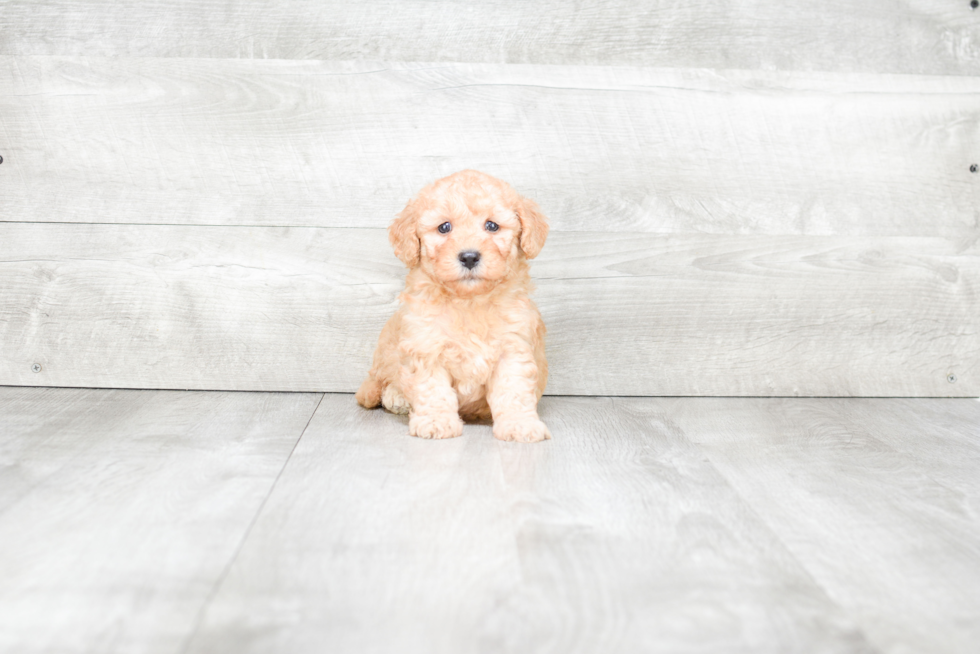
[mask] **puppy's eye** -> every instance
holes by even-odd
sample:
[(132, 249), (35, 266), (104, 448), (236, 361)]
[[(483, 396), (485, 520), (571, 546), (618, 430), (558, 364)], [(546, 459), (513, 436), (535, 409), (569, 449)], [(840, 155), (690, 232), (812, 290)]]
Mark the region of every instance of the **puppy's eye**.
[(438, 226), (439, 233), (445, 234), (451, 231), (452, 227), (451, 222), (446, 222)]
[(492, 221), (488, 220), (485, 224), (485, 228), (487, 231), (494, 232), (498, 231), (499, 227), (497, 224)]

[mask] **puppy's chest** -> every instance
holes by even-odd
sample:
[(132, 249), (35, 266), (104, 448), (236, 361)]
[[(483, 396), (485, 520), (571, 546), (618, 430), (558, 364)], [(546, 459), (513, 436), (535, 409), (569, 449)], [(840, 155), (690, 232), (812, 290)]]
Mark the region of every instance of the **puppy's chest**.
[(438, 365), (450, 373), (458, 387), (481, 387), (487, 383), (505, 352), (518, 343), (530, 342), (533, 336), (531, 315), (533, 307), (525, 296), (497, 298), (492, 302), (458, 302), (448, 303), (410, 300), (405, 303), (401, 337), (401, 348), (406, 352), (412, 352), (429, 360), (436, 359)]
[(458, 381), (486, 384), (502, 352), (502, 347), (498, 338), (491, 332), (482, 333), (469, 330), (451, 330), (444, 331), (439, 359), (444, 368)]

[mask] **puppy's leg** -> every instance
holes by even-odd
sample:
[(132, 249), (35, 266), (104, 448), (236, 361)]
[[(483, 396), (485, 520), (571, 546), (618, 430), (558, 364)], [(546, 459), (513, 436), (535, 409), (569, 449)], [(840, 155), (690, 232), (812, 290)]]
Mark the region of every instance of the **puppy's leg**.
[(508, 348), (498, 363), (492, 375), (487, 396), (493, 419), (493, 436), (501, 440), (523, 442), (536, 442), (552, 438), (549, 431), (539, 417), (537, 411), (537, 386), (538, 372), (533, 355), (529, 348)]
[(411, 408), (410, 403), (395, 384), (388, 384), (382, 393), (381, 398), (381, 402), (385, 409), (394, 414), (405, 415), (409, 414)]
[(402, 385), (403, 391), (411, 407), (409, 422), (410, 435), (428, 439), (440, 439), (462, 436), (463, 423), (458, 414), (458, 399), (455, 391), (452, 387), (450, 375), (443, 369), (428, 369), (420, 365), (415, 365), (415, 372), (410, 375), (410, 382)]
[(377, 407), (382, 399), (381, 385), (370, 373), (368, 377), (361, 385), (355, 396), (358, 403), (362, 406), (369, 409)]
[(397, 345), (401, 324), (401, 312), (397, 311), (387, 322), (382, 330), (373, 356), (372, 365), (367, 377), (360, 387), (355, 396), (358, 403), (365, 408), (374, 408), (381, 404), (383, 387), (389, 385), (392, 370), (396, 367), (399, 355)]

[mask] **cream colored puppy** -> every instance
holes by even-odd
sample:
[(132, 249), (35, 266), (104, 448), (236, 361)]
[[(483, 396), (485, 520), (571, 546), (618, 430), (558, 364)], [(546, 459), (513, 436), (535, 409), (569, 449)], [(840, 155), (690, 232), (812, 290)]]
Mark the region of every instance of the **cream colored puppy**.
[(369, 409), (381, 404), (393, 413), (409, 414), (409, 434), (423, 438), (448, 438), (462, 435), (463, 419), (493, 419), (493, 436), (504, 441), (534, 442), (550, 438), (548, 429), (538, 416), (537, 405), (548, 379), (544, 347), (545, 326), (529, 294), (531, 287), (527, 260), (537, 256), (547, 238), (548, 226), (536, 203), (517, 194), (508, 184), (483, 173), (467, 169), (427, 185), (394, 220), (388, 231), (396, 255), (409, 267), (405, 290), (400, 296), (401, 306), (383, 328), (368, 376), (356, 394), (357, 402)]

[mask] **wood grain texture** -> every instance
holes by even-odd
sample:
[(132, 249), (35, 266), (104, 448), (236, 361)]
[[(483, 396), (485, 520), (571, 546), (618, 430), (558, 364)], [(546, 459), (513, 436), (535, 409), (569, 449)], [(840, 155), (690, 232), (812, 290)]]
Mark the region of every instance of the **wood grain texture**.
[[(857, 620), (872, 643), (882, 652), (974, 652), (980, 635), (980, 525), (977, 518), (980, 507), (980, 403), (973, 401), (870, 401), (730, 400), (717, 399), (700, 402), (663, 401), (662, 419), (699, 444), (703, 452), (788, 547), (825, 591)], [(882, 597), (889, 603), (889, 611), (880, 610)]]
[(833, 0), (816, 3), (788, 3), (775, 0), (744, 2), (725, 0), (707, 5), (658, 0), (640, 3), (616, 0), (567, 3), (551, 0), (530, 4), (512, 0), (489, 3), (406, 1), (324, 2), (307, 0), (201, 3), (190, 0), (5, 0), (0, 15), (0, 54), (199, 57), (345, 60), (354, 59), (506, 63), (671, 66), (681, 67), (851, 71), (975, 75), (980, 71), (980, 29), (967, 1), (893, 0), (871, 3), (854, 0)]
[(0, 650), (20, 653), (79, 652), (255, 653), (260, 652), (584, 652), (973, 652), (980, 606), (980, 403), (975, 400), (648, 398), (543, 398), (540, 410), (555, 439), (534, 447), (496, 442), (487, 425), (467, 425), (462, 438), (438, 443), (408, 438), (405, 418), (357, 407), (352, 396), (0, 388)]
[(980, 148), (980, 78), (648, 69), (602, 67), (34, 57), (0, 56), (0, 220), (17, 221), (383, 227), (425, 183), (464, 168), (478, 168), (502, 178), (540, 203), (557, 231), (979, 237), (980, 178), (968, 171)]
[[(745, 237), (554, 233), (531, 270), (538, 287), (535, 296), (548, 326), (549, 394), (686, 395), (980, 396), (980, 342), (976, 320), (980, 303), (980, 263), (976, 243), (936, 238)], [(394, 310), (405, 270), (391, 253), (384, 230), (0, 223), (0, 339), (4, 344), (0, 366), (1, 384), (245, 390), (354, 391), (363, 378), (383, 323)]]
[(860, 630), (843, 614), (684, 437), (633, 416), (629, 408), (606, 399), (544, 398), (541, 415), (551, 426), (555, 440), (531, 448), (493, 441), (488, 426), (466, 426), (463, 438), (434, 443), (408, 437), (406, 419), (357, 407), (350, 396), (327, 394), (190, 643), (187, 653), (332, 652), (649, 652), (873, 652)]
[(0, 388), (0, 651), (26, 654), (88, 652), (176, 652), (192, 630), (198, 613), (233, 556), (319, 401), (320, 395), (245, 394)]

